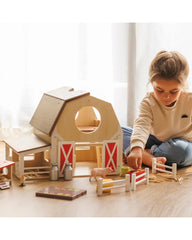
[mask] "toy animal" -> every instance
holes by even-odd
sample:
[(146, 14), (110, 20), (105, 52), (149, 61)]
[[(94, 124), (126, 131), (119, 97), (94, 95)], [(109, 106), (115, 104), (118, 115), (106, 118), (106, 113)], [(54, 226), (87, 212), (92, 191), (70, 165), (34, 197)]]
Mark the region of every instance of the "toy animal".
[(25, 176), (23, 174), (20, 179), (20, 185), (18, 186), (23, 187), (25, 186)]
[(91, 174), (89, 180), (90, 182), (91, 180), (91, 178), (94, 177), (97, 182), (97, 178), (95, 177), (99, 176), (103, 178), (105, 178), (106, 175), (114, 171), (113, 170), (111, 167), (107, 167), (105, 168), (94, 168), (91, 170)]

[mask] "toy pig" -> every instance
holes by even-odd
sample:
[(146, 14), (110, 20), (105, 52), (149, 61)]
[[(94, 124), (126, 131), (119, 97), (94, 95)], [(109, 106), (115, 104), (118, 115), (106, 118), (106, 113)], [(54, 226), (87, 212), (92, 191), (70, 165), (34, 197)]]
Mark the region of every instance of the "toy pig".
[(89, 180), (90, 182), (91, 180), (91, 178), (94, 177), (97, 182), (97, 178), (95, 177), (99, 176), (103, 178), (108, 174), (114, 171), (113, 170), (111, 167), (106, 167), (108, 168), (95, 168), (91, 170), (91, 174)]

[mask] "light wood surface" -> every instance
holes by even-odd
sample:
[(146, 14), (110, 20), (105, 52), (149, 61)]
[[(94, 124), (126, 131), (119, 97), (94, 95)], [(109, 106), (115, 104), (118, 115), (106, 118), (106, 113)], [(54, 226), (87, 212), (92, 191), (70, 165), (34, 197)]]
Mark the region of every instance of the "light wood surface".
[(90, 162), (76, 162), (76, 164), (73, 175), (75, 177), (82, 177), (84, 176), (89, 177), (92, 169), (97, 167), (97, 163), (96, 162), (92, 162), (88, 161)]
[(80, 97), (84, 95), (89, 95), (90, 93), (86, 91), (82, 90), (74, 90), (73, 88), (69, 87), (60, 87), (62, 88), (58, 88), (45, 93), (47, 95), (66, 101), (72, 100), (72, 99)]
[[(9, 136), (11, 137), (5, 139), (4, 141), (5, 147), (5, 159), (10, 159), (16, 163), (15, 168), (15, 175), (19, 178), (20, 178), (25, 174), (33, 173), (33, 170), (37, 170), (34, 172), (40, 174), (49, 173), (50, 167), (50, 161), (45, 161), (44, 156), (44, 152), (51, 149), (50, 148), (51, 144), (42, 140), (32, 133), (30, 132), (22, 135), (17, 136)], [(48, 171), (41, 171), (39, 170), (40, 168), (44, 170), (46, 169)], [(30, 157), (29, 154), (33, 154)], [(31, 171), (27, 171), (29, 170), (29, 167)]]
[[(155, 183), (149, 182), (148, 187), (144, 184), (138, 185), (136, 192), (125, 192), (124, 189), (114, 189), (111, 194), (105, 194), (100, 197), (97, 196), (96, 191), (96, 182), (90, 182), (88, 177), (75, 178), (71, 181), (65, 181), (61, 179), (57, 181), (42, 180), (40, 181), (36, 180), (28, 182), (25, 187), (19, 187), (20, 182), (15, 178), (13, 178), (13, 183), (10, 189), (0, 191), (0, 216), (3, 217), (192, 217), (192, 206), (191, 202), (192, 194), (192, 166), (178, 171), (178, 174), (184, 177), (183, 183), (172, 181), (166, 181), (159, 183)], [(87, 190), (87, 194), (79, 198), (71, 201), (41, 198), (35, 196), (35, 192), (41, 189), (53, 185), (68, 187), (79, 188)], [(3, 144), (0, 144), (0, 158), (4, 157)], [(118, 178), (114, 176), (107, 176), (110, 178)]]
[(31, 125), (46, 134), (49, 135), (55, 125), (56, 120), (62, 109), (64, 104), (64, 100), (59, 99), (55, 98), (49, 96), (44, 94), (41, 99), (39, 104), (30, 122)]
[(12, 149), (16, 152), (19, 153), (25, 152), (31, 150), (42, 148), (50, 146), (50, 143), (46, 142), (38, 137), (32, 133), (27, 133), (29, 134), (25, 134), (18, 136), (20, 137), (16, 136), (14, 137), (12, 136), (4, 140), (5, 143)]
[[(67, 103), (64, 108), (57, 123), (57, 131), (60, 135), (65, 141), (70, 141), (72, 140), (76, 142), (101, 142), (105, 140), (118, 139), (118, 134), (122, 133), (118, 120), (111, 104), (91, 96), (85, 96), (79, 99), (75, 99)], [(88, 106), (95, 107), (100, 114), (101, 118), (101, 122), (97, 130), (89, 134), (84, 133), (80, 132), (76, 126), (75, 121), (75, 117), (77, 112), (84, 107)]]
[(31, 125), (46, 134), (50, 136), (58, 120), (65, 103), (66, 102), (76, 98), (78, 98), (85, 95), (89, 95), (89, 92), (81, 91), (71, 91), (71, 88), (64, 87), (62, 88), (56, 89), (44, 94), (43, 95), (34, 113), (30, 122)]

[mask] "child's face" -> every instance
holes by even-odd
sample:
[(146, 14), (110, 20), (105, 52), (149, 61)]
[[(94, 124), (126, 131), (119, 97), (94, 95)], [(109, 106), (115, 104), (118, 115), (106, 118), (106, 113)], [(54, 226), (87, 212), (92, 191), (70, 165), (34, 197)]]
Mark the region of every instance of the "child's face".
[(156, 80), (155, 80), (152, 85), (153, 85), (154, 93), (156, 99), (164, 105), (169, 107), (173, 106), (175, 102), (179, 97), (180, 94), (182, 90), (182, 87), (180, 83), (176, 80), (167, 80), (160, 78)]

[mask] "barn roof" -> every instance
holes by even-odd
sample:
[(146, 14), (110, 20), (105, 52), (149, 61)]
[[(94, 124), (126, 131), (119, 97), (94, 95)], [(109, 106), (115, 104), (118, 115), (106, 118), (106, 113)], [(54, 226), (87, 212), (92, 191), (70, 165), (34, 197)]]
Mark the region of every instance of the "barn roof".
[(31, 125), (35, 128), (50, 136), (64, 107), (65, 103), (72, 100), (86, 95), (90, 95), (90, 93), (82, 90), (74, 91), (74, 89), (69, 87), (63, 87), (48, 92), (43, 94), (43, 95), (34, 113), (30, 122)]

